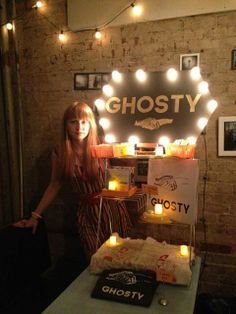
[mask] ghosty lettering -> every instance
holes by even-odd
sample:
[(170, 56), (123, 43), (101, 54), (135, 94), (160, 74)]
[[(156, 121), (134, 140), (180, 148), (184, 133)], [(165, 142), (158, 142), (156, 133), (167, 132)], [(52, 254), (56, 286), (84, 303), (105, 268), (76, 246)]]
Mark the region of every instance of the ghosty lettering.
[(166, 200), (153, 198), (151, 199), (151, 203), (154, 207), (156, 203), (157, 204), (161, 204), (163, 205), (165, 209), (169, 209), (173, 211), (174, 211), (178, 210), (176, 211), (180, 212), (184, 211), (185, 214), (187, 214), (190, 207), (190, 205), (188, 204), (183, 203), (179, 202)]
[(119, 296), (117, 297), (122, 297), (134, 299), (141, 300), (144, 296), (145, 295), (137, 291), (132, 291), (114, 288), (114, 287), (107, 286), (103, 286), (102, 289), (103, 292), (107, 294), (114, 295)]

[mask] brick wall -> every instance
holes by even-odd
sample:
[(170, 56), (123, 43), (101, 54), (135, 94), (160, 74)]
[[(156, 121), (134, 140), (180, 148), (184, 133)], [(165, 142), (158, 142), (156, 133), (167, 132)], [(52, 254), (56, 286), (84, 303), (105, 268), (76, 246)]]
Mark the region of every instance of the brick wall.
[[(50, 23), (36, 12), (25, 13), (21, 19), (16, 21), (16, 25), (19, 47), (19, 56), (24, 115), (24, 167), (26, 198), (26, 206), (45, 187), (49, 177), (50, 162), (49, 157), (50, 148), (57, 142), (60, 126), (60, 120), (65, 107), (73, 101), (79, 99), (89, 102), (99, 95), (99, 91), (73, 91), (73, 72), (109, 72), (115, 68), (121, 71), (133, 71), (142, 66), (148, 71), (164, 71), (170, 67), (179, 67), (179, 54), (199, 52), (202, 75), (208, 81), (212, 95), (220, 105), (210, 119), (206, 134), (208, 166), (208, 176), (206, 182), (206, 199), (204, 215), (206, 222), (206, 234), (207, 244), (204, 244), (204, 230), (202, 222), (203, 196), (205, 165), (205, 152), (203, 135), (199, 138), (197, 146), (197, 157), (201, 161), (199, 187), (199, 218), (197, 226), (197, 249), (204, 258), (206, 254), (206, 266), (202, 275), (199, 291), (230, 296), (236, 293), (236, 195), (236, 158), (217, 157), (217, 117), (236, 115), (236, 71), (231, 70), (231, 50), (236, 48), (236, 11), (143, 23), (105, 29), (102, 40), (98, 42), (94, 41), (93, 32), (67, 33), (68, 40), (62, 45), (57, 39), (58, 31), (53, 27), (52, 22), (60, 27), (66, 25), (66, 11), (65, 0), (50, 0), (43, 13), (50, 19)], [(157, 226), (147, 226), (137, 225), (136, 234), (158, 237)], [(26, 7), (30, 2), (18, 3), (18, 13), (25, 12)], [(55, 213), (48, 217), (49, 226), (55, 225)], [(172, 236), (178, 238), (179, 233), (178, 229)], [(54, 231), (59, 229), (54, 226)]]

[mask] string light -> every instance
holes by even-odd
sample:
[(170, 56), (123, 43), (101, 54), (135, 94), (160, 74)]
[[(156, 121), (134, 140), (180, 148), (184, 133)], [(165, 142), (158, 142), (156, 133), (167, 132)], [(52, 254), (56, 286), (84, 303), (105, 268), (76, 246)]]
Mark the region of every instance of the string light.
[(99, 121), (99, 123), (104, 129), (108, 129), (110, 126), (110, 121), (109, 120), (105, 118), (101, 118)]
[(132, 12), (134, 16), (140, 16), (141, 15), (143, 10), (142, 7), (143, 6), (137, 5), (134, 3), (131, 4), (132, 10)]
[(96, 39), (101, 39), (102, 35), (101, 36), (101, 32), (96, 29), (95, 36)]
[(10, 22), (9, 21), (6, 25), (6, 27), (8, 30), (12, 30), (13, 28), (13, 24)]
[(36, 4), (31, 7), (37, 9), (42, 7), (43, 5), (42, 1), (38, 1), (35, 3)]
[(65, 40), (65, 36), (62, 30), (61, 32), (58, 36), (58, 37), (60, 41), (64, 41)]
[(208, 121), (207, 118), (201, 118), (197, 121), (199, 122), (197, 123), (199, 128), (202, 129), (204, 129), (207, 124)]

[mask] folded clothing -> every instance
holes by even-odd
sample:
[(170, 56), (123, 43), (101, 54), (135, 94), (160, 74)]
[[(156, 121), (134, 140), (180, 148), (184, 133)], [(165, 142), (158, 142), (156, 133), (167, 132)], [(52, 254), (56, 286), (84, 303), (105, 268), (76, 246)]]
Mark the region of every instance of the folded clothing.
[[(139, 270), (150, 270), (156, 272), (156, 280), (174, 284), (189, 285), (191, 282), (192, 273), (190, 267), (189, 256), (181, 256), (179, 246), (167, 244), (165, 241), (161, 243), (150, 237), (145, 240), (139, 239), (131, 239), (127, 238), (125, 239), (119, 238), (118, 245), (114, 246), (110, 246), (105, 242), (92, 257), (90, 264), (90, 271), (97, 274), (102, 272), (103, 270), (115, 268), (123, 268)], [(192, 253), (191, 257), (194, 258), (194, 254)]]
[(92, 292), (91, 296), (95, 298), (104, 299), (125, 303), (144, 306), (148, 306), (151, 304), (157, 285), (155, 272), (149, 271), (140, 271), (128, 269), (111, 269), (103, 271), (96, 284)]

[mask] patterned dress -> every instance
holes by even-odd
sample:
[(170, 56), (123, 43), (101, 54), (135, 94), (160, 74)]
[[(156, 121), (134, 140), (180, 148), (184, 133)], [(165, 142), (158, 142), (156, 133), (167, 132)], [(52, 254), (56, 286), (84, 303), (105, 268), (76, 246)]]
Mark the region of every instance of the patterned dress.
[(112, 232), (117, 232), (122, 237), (127, 237), (131, 226), (131, 221), (127, 210), (125, 204), (122, 200), (112, 199), (103, 199), (101, 209), (100, 218), (99, 220), (100, 204), (100, 197), (98, 196), (104, 186), (104, 166), (102, 161), (100, 159), (99, 168), (99, 179), (92, 182), (83, 177), (82, 171), (77, 171), (77, 175), (75, 175), (72, 185), (73, 195), (73, 202), (77, 208), (77, 213), (78, 231), (81, 242), (81, 244), (88, 259), (95, 253), (97, 248), (101, 246), (110, 236)]

